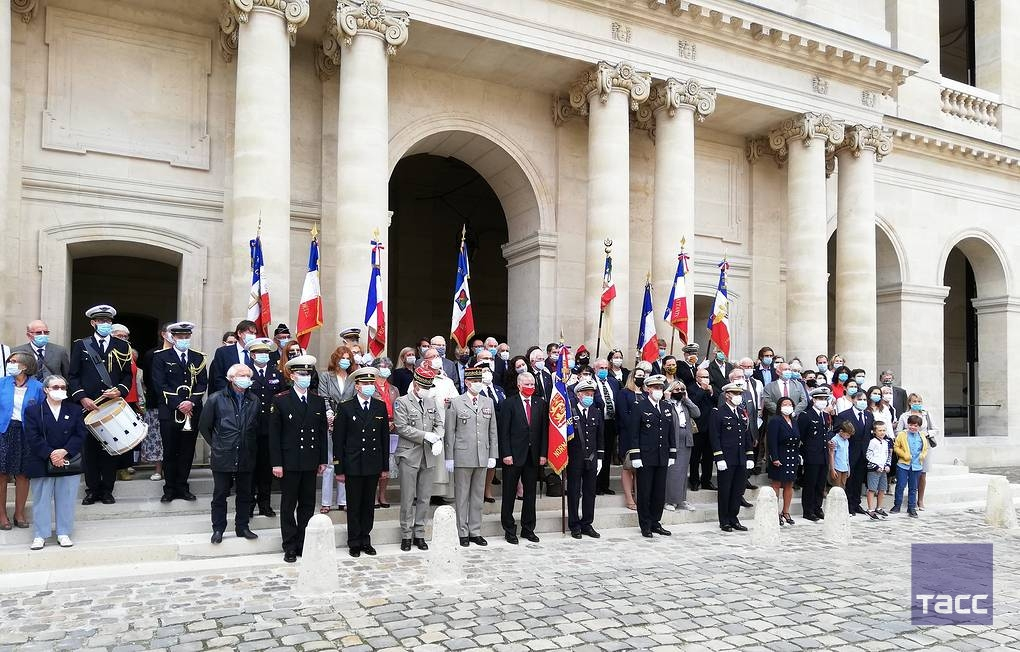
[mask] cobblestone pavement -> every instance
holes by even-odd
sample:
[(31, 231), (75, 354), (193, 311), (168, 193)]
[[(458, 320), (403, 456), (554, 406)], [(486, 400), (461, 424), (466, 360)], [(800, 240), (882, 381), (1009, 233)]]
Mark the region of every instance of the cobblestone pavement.
[[(473, 546), (463, 554), (464, 579), (442, 588), (426, 584), (425, 553), (402, 553), (390, 545), (376, 558), (340, 558), (342, 594), (302, 600), (293, 596), (297, 568), (281, 563), (263, 569), (103, 584), (53, 590), (0, 593), (0, 651), (104, 649), (116, 652), (149, 649), (177, 651), (290, 649), (295, 650), (344, 649), (353, 652), (388, 649), (529, 651), (534, 650), (785, 650), (1020, 649), (1020, 537), (986, 527), (979, 513), (928, 513), (916, 520), (898, 516), (882, 522), (854, 522), (854, 544), (844, 549), (820, 541), (821, 526), (802, 521), (783, 531), (782, 548), (770, 552), (751, 548), (747, 534), (725, 534), (710, 526), (686, 526), (670, 537), (642, 540), (636, 530), (615, 530), (596, 541), (544, 536), (542, 543), (514, 546), (493, 542), (486, 550)], [(912, 627), (909, 620), (910, 542), (993, 542), (995, 546), (995, 626)]]

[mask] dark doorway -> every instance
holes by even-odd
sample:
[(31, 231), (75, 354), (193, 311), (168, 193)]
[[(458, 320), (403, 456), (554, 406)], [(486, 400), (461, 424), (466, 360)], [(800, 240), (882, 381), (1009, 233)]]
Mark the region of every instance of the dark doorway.
[(140, 353), (154, 347), (158, 341), (157, 330), (160, 323), (177, 319), (178, 291), (178, 268), (172, 265), (147, 259), (121, 256), (94, 256), (74, 259), (72, 266), (71, 291), (71, 330), (74, 340), (89, 335), (90, 327), (84, 313), (89, 307), (103, 303), (112, 305), (118, 313), (114, 321), (127, 326), (131, 333), (131, 345)]
[(974, 0), (939, 0), (940, 56), (940, 71), (942, 76), (967, 85), (975, 85), (975, 13)]
[(976, 397), (973, 389), (978, 386), (976, 375), (979, 351), (977, 314), (972, 302), (977, 296), (977, 286), (974, 271), (967, 256), (958, 248), (954, 248), (948, 257), (943, 281), (950, 289), (944, 309), (944, 358), (945, 368), (944, 379), (945, 427), (947, 435), (976, 435)]
[(393, 171), (389, 186), (389, 200), (393, 216), (389, 232), (388, 317), (390, 321), (387, 348), (394, 353), (406, 346), (415, 346), (419, 338), (438, 334), (450, 339), (452, 304), (461, 231), (465, 224), (471, 277), (469, 283), (477, 336), (484, 338), (491, 335), (501, 341), (506, 340), (508, 283), (506, 264), (501, 248), (508, 240), (506, 219), (498, 197), (486, 181), (472, 167), (455, 158), (419, 154), (403, 158)]

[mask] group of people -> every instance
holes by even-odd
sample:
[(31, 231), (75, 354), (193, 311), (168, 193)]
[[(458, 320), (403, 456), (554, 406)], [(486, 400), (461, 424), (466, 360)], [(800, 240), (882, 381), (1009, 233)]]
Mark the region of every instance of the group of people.
[(94, 334), (73, 343), (70, 353), (49, 341), (47, 325), (35, 320), (27, 328), (29, 343), (5, 353), (5, 375), (0, 382), (0, 529), (11, 529), (6, 508), (7, 477), (15, 477), (14, 527), (29, 527), (25, 506), (30, 482), (33, 499), (34, 549), (43, 548), (55, 521), (58, 544), (69, 547), (80, 474), (85, 475), (84, 505), (116, 502), (112, 491), (124, 456), (110, 455), (82, 422), (102, 401), (124, 400), (142, 415), (149, 430), (140, 448), (142, 460), (159, 463), (153, 478), (163, 480), (162, 502), (197, 500), (189, 485), (198, 434), (207, 441), (213, 481), (211, 542), (220, 543), (227, 528), (227, 498), (234, 493), (236, 536), (257, 539), (249, 524), (255, 512), (274, 517), (271, 498), (274, 481), (281, 487), (280, 523), (285, 561), (292, 562), (302, 554), (305, 527), (316, 509), (316, 487), (321, 484), (319, 511), (346, 510), (349, 554), (376, 554), (371, 541), (375, 509), (388, 507), (386, 488), (391, 477), (399, 479), (401, 548), (426, 550), (425, 529), (429, 505), (454, 502), (461, 545), (488, 545), (481, 533), (483, 503), (495, 501), (494, 486), (501, 486), (501, 525), (507, 542), (539, 541), (536, 531), (538, 486), (561, 481), (547, 471), (549, 404), (556, 383), (563, 381), (573, 421), (564, 480), (571, 537), (600, 537), (593, 527), (596, 495), (611, 494), (610, 467), (619, 464), (626, 507), (636, 511), (642, 537), (671, 534), (662, 526), (663, 510), (693, 510), (687, 491), (717, 490), (719, 525), (725, 532), (746, 531), (739, 518), (752, 473), (765, 471), (780, 500), (779, 524), (793, 525), (790, 509), (795, 484), (802, 488), (803, 519), (823, 519), (822, 499), (830, 485), (845, 488), (851, 513), (883, 519), (882, 499), (892, 479), (897, 487), (892, 512), (900, 512), (903, 490), (908, 487), (907, 512), (914, 517), (923, 507), (925, 479), (937, 433), (920, 397), (895, 386), (893, 372), (884, 371), (868, 386), (866, 370), (847, 367), (842, 356), (817, 356), (814, 369), (762, 347), (756, 359), (728, 360), (721, 350), (703, 361), (697, 344), (684, 345), (682, 357), (669, 356), (661, 339), (659, 359), (625, 368), (622, 350), (594, 360), (586, 347), (532, 346), (519, 356), (494, 338), (471, 340), (448, 356), (445, 337), (424, 338), (392, 359), (364, 351), (358, 327), (345, 330), (323, 369), (280, 324), (272, 338), (258, 336), (256, 324), (243, 319), (210, 357), (191, 348), (192, 322), (161, 325), (161, 347), (138, 356), (112, 306), (100, 305), (85, 311)]

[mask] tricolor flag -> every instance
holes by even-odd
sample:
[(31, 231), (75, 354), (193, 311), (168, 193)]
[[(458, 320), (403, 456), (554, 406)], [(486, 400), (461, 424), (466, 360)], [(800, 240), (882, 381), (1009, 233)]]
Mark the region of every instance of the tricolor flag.
[(308, 268), (302, 290), (297, 319), (297, 340), (303, 351), (308, 348), (311, 332), (323, 326), (323, 311), (320, 287), (319, 264), (319, 244), (317, 240), (318, 231), (314, 225), (311, 232), (311, 238)]
[(667, 304), (663, 319), (669, 322), (679, 333), (680, 338), (683, 344), (688, 344), (688, 329), (689, 315), (687, 299), (686, 279), (688, 255), (681, 250), (678, 259), (678, 264), (675, 278)]
[(252, 275), (252, 279), (248, 309), (247, 318), (255, 323), (259, 337), (266, 337), (271, 322), (270, 301), (267, 281), (265, 279), (265, 268), (260, 237), (258, 233), (256, 238), (250, 241), (250, 255)]
[(639, 333), (637, 345), (638, 354), (642, 359), (651, 363), (658, 360), (658, 343), (651, 297), (651, 283), (646, 281), (641, 319), (639, 325)]
[(371, 241), (372, 248), (371, 261), (372, 268), (367, 296), (365, 323), (368, 331), (368, 348), (373, 357), (377, 357), (384, 351), (386, 344), (386, 334), (385, 315), (381, 287), (381, 252), (383, 245), (378, 239)]
[(612, 260), (611, 255), (607, 253), (605, 261), (603, 282), (600, 303), (600, 310), (602, 314), (602, 328), (601, 339), (608, 349), (613, 348), (612, 337), (612, 324), (611, 313), (608, 309), (611, 303), (617, 297), (616, 288), (612, 276)]
[(711, 341), (715, 344), (718, 350), (728, 357), (730, 352), (730, 335), (728, 321), (730, 306), (726, 286), (726, 275), (729, 265), (725, 259), (719, 263), (720, 273), (717, 291), (711, 315), (707, 325), (710, 332)]
[(559, 354), (554, 372), (554, 384), (549, 403), (548, 445), (547, 462), (555, 473), (561, 474), (568, 461), (567, 442), (573, 438), (573, 427), (565, 380), (571, 374), (567, 363), (569, 347), (560, 342)]
[(451, 327), (451, 337), (462, 347), (467, 347), (469, 340), (475, 333), (475, 329), (468, 282), (470, 277), (467, 251), (465, 242), (466, 226), (462, 231), (462, 235), (454, 294)]

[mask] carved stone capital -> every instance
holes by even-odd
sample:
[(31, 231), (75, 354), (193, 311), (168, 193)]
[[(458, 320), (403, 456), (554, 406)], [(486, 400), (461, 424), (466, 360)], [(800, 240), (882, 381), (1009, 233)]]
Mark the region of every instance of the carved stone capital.
[(881, 161), (884, 157), (890, 154), (892, 149), (892, 133), (885, 132), (880, 126), (852, 125), (845, 128), (845, 135), (841, 142), (835, 146), (836, 154), (848, 150), (856, 159), (865, 151), (873, 151), (877, 161)]
[(756, 136), (747, 138), (745, 146), (745, 155), (748, 162), (752, 165), (767, 157), (773, 160), (778, 167), (782, 168), (785, 164), (787, 160), (787, 155), (771, 148), (769, 138), (765, 136)]
[(789, 153), (789, 143), (799, 140), (806, 146), (810, 145), (812, 141), (818, 139), (833, 145), (839, 144), (844, 138), (845, 129), (843, 121), (834, 119), (828, 114), (819, 114), (808, 112), (786, 120), (777, 128), (772, 130), (769, 135), (769, 146), (784, 157)]
[(338, 73), (340, 62), (340, 42), (338, 38), (337, 17), (335, 12), (330, 15), (322, 36), (320, 45), (316, 50), (316, 57), (315, 62), (317, 74), (321, 81), (326, 81)]
[(38, 0), (11, 0), (11, 10), (13, 13), (20, 14), (21, 20), (25, 23), (29, 23), (33, 17), (38, 4)]
[(350, 45), (354, 37), (360, 33), (374, 33), (384, 39), (387, 54), (394, 55), (399, 47), (407, 42), (410, 19), (408, 12), (387, 10), (380, 0), (339, 0), (335, 20), (330, 22), (336, 40), (346, 46)]
[(693, 111), (697, 120), (701, 122), (715, 110), (716, 98), (716, 90), (712, 88), (705, 88), (695, 79), (683, 81), (670, 78), (664, 81), (654, 84), (651, 88), (648, 101), (641, 104), (637, 111), (638, 125), (649, 125), (655, 118), (655, 114), (660, 111), (665, 111), (669, 117), (675, 116), (676, 112), (681, 109)]
[(630, 99), (631, 110), (636, 110), (641, 103), (649, 98), (651, 83), (651, 73), (636, 71), (631, 63), (622, 62), (614, 66), (601, 60), (594, 68), (587, 71), (570, 87), (570, 105), (584, 115), (587, 115), (589, 103), (596, 94), (602, 103), (607, 103), (610, 93), (615, 91), (626, 93)]
[(572, 106), (569, 99), (558, 94), (553, 96), (552, 108), (554, 126), (559, 126), (571, 120), (585, 117), (585, 113)]
[(224, 9), (220, 17), (220, 41), (222, 57), (227, 61), (232, 61), (237, 51), (238, 35), (240, 24), (247, 23), (252, 12), (263, 11), (277, 14), (285, 20), (291, 46), (296, 44), (297, 30), (307, 22), (310, 13), (309, 0), (224, 0)]

